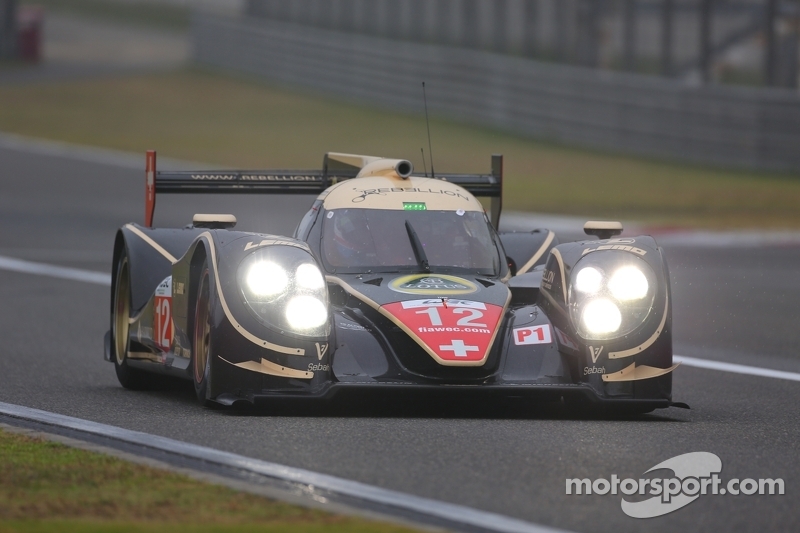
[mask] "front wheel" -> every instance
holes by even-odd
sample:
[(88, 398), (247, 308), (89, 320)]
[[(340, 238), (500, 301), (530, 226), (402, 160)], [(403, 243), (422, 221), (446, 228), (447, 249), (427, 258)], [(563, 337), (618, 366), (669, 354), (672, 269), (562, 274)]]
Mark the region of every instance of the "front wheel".
[(112, 347), (116, 375), (121, 385), (126, 389), (139, 390), (146, 388), (149, 380), (147, 374), (141, 370), (132, 368), (128, 365), (130, 314), (131, 300), (130, 273), (127, 253), (123, 247), (118, 263), (113, 294), (113, 305), (111, 317)]
[(195, 303), (194, 323), (192, 341), (192, 368), (194, 387), (198, 402), (203, 406), (210, 407), (217, 405), (208, 396), (211, 377), (211, 359), (212, 355), (211, 342), (211, 301), (210, 276), (208, 267), (206, 262), (203, 266), (197, 288)]

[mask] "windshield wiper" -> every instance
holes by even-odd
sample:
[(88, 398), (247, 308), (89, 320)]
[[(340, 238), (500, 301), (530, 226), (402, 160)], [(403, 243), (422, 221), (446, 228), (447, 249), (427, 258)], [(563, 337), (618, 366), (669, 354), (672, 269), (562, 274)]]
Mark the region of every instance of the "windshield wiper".
[(423, 246), (417, 234), (408, 220), (405, 221), (405, 226), (410, 239), (411, 245), (417, 261), (420, 267), (426, 272), (430, 272), (430, 266)]

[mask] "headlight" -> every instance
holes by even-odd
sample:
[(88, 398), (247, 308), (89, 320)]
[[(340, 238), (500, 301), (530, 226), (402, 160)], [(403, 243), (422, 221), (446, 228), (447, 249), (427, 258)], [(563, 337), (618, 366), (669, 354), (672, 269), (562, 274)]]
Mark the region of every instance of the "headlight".
[(642, 299), (647, 295), (649, 288), (649, 284), (645, 275), (640, 269), (634, 266), (625, 266), (616, 270), (612, 275), (608, 283), (608, 289), (615, 298), (621, 301), (626, 301)]
[(298, 330), (304, 331), (318, 327), (327, 321), (328, 316), (326, 307), (323, 302), (312, 296), (303, 295), (295, 297), (287, 303), (285, 314), (290, 325)]
[(258, 261), (249, 266), (245, 279), (248, 291), (257, 298), (262, 299), (272, 299), (281, 295), (285, 292), (289, 284), (289, 279), (285, 270), (275, 263), (266, 261)]
[(616, 304), (609, 300), (604, 298), (592, 299), (585, 305), (581, 314), (581, 322), (590, 333), (597, 335), (607, 334), (616, 332), (620, 327), (622, 319), (620, 311)]
[(275, 245), (261, 248), (247, 256), (239, 265), (237, 280), (245, 304), (260, 322), (272, 328), (304, 336), (318, 337), (328, 335), (329, 329), (327, 288), (322, 274), (311, 255), (302, 249), (290, 246)]
[(599, 340), (617, 338), (629, 333), (642, 324), (650, 313), (655, 296), (656, 277), (651, 267), (639, 258), (623, 252), (609, 251), (598, 251), (584, 257), (574, 266), (569, 292), (569, 304), (571, 319), (579, 335), (588, 340)]

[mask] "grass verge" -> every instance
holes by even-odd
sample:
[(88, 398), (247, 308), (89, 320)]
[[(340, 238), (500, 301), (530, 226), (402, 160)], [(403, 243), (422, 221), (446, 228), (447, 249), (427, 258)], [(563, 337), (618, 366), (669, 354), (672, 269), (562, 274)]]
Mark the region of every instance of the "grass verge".
[(397, 533), (414, 531), (400, 526), (335, 515), (299, 507), (193, 480), (181, 475), (131, 463), (112, 457), (0, 430), (0, 533), (27, 533), (53, 531), (81, 533), (100, 532), (206, 532), (220, 533), (297, 531), (302, 532), (352, 532)]
[[(420, 147), (427, 145), (423, 116), (397, 113), (241, 80), (195, 71), (125, 78), (31, 85), (22, 87), (0, 86), (0, 130), (33, 136), (142, 152), (153, 147), (166, 156), (246, 168), (319, 168), (325, 150), (410, 158), (422, 170)], [(491, 152), (506, 155), (505, 208), (511, 209), (639, 221), (655, 225), (721, 228), (800, 228), (800, 176), (732, 170), (664, 162), (543, 143), (505, 133), (434, 118), (431, 123), (436, 168), (441, 171), (488, 171)]]

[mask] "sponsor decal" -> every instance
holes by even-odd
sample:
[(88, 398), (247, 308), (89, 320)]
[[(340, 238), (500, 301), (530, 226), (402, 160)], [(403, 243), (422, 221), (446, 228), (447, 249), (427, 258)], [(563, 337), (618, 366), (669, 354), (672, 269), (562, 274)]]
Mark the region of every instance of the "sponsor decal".
[(582, 251), (582, 256), (595, 251), (606, 250), (620, 250), (625, 251), (636, 254), (640, 256), (644, 256), (647, 252), (647, 251), (640, 248), (622, 244), (607, 244), (591, 248), (587, 248)]
[(594, 242), (594, 244), (633, 244), (637, 241), (633, 238), (611, 238), (613, 239), (599, 240)]
[(244, 251), (246, 251), (264, 246), (277, 245), (291, 246), (299, 248), (305, 248), (304, 246), (300, 245), (296, 242), (279, 239), (271, 238), (273, 239), (265, 239), (259, 242), (248, 242), (245, 246)]
[(403, 324), (434, 353), (443, 361), (481, 361), (490, 347), (490, 343), (501, 319), (503, 307), (487, 303), (443, 298), (390, 303), (382, 307)]
[(559, 329), (554, 327), (559, 344), (569, 349), (577, 351), (579, 348), (577, 343), (568, 335)]
[(192, 174), (190, 178), (194, 180), (215, 181), (227, 181), (236, 180), (237, 176), (234, 174)]
[(396, 292), (411, 294), (462, 295), (476, 292), (478, 288), (476, 284), (468, 280), (459, 277), (447, 275), (437, 275), (415, 274), (400, 277), (393, 280), (389, 283), (389, 288)]
[(317, 353), (319, 361), (320, 360), (322, 360), (328, 349), (328, 343), (315, 343)]
[(548, 290), (552, 290), (552, 285), (555, 278), (555, 271), (545, 269), (542, 274), (541, 286)]
[(351, 199), (352, 203), (359, 203), (364, 201), (368, 196), (375, 195), (384, 196), (388, 194), (399, 193), (421, 193), (445, 195), (451, 197), (460, 198), (468, 201), (469, 197), (457, 191), (441, 189), (410, 187), (385, 187), (387, 188), (364, 189), (352, 188), (358, 195)]
[(583, 375), (586, 376), (592, 374), (605, 374), (605, 368), (603, 367), (584, 367), (584, 371)]
[(318, 371), (327, 371), (330, 369), (330, 365), (326, 364), (323, 364), (309, 363), (307, 369), (309, 372)]
[(355, 323), (351, 322), (346, 322), (342, 321), (336, 326), (342, 329), (357, 331), (365, 331), (369, 332), (371, 329)]
[(174, 294), (183, 295), (185, 286), (183, 282), (176, 282), (174, 283), (173, 292)]
[[(697, 500), (701, 496), (716, 496), (729, 494), (734, 496), (771, 495), (785, 495), (785, 484), (782, 478), (739, 479), (734, 478), (725, 482), (718, 476), (722, 469), (722, 461), (718, 455), (708, 452), (689, 452), (666, 460), (652, 467), (636, 478), (620, 479), (616, 474), (612, 474), (610, 479), (601, 478), (593, 480), (576, 478), (566, 479), (566, 495), (623, 495), (620, 503), (622, 512), (631, 517), (641, 519), (662, 516), (678, 510)], [(645, 478), (643, 475), (662, 470), (662, 476)], [(673, 475), (667, 475), (664, 471), (671, 471)]]
[(245, 174), (240, 176), (242, 181), (267, 181), (280, 182), (284, 181), (295, 182), (316, 182), (321, 181), (320, 177), (305, 175), (267, 175)]
[(589, 353), (592, 359), (592, 363), (596, 363), (602, 353), (604, 349), (604, 347), (603, 346), (597, 347), (592, 346), (588, 346)]
[(258, 174), (191, 174), (191, 179), (201, 181), (252, 181), (285, 182), (321, 182), (322, 178), (317, 176), (305, 175), (292, 175), (288, 174), (284, 175)]
[(154, 321), (153, 328), (155, 344), (163, 351), (169, 351), (173, 338), (172, 307), (172, 276), (165, 279), (157, 288), (155, 292), (154, 305)]
[(549, 325), (545, 324), (536, 326), (520, 328), (514, 328), (513, 333), (514, 341), (515, 345), (551, 344), (552, 338)]

